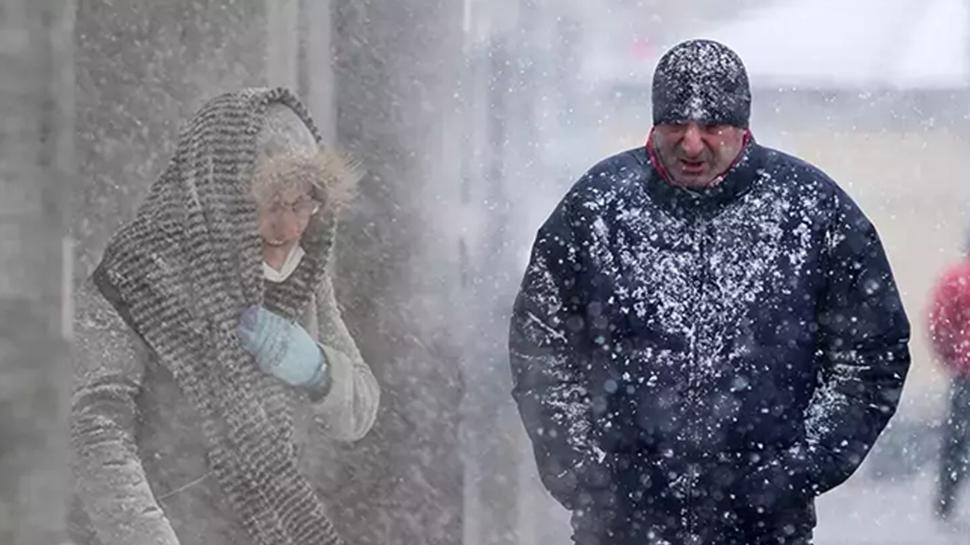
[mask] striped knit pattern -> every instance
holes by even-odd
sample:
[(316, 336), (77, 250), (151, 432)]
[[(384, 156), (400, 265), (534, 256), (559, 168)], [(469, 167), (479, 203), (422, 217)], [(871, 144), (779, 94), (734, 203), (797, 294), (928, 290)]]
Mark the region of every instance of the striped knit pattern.
[(336, 224), (336, 205), (328, 204), (313, 219), (301, 243), (308, 254), (286, 283), (263, 286), (256, 208), (248, 190), (258, 150), (257, 140), (268, 106), (277, 102), (291, 107), (305, 123), (319, 143), (320, 137), (304, 107), (285, 89), (252, 89), (222, 95), (205, 104), (182, 133), (174, 157), (133, 220), (114, 236), (95, 275), (98, 283), (108, 282), (120, 295), (129, 325), (148, 343), (202, 416), (212, 470), (246, 529), (258, 545), (332, 545), (344, 543), (325, 514), (324, 506), (300, 471), (292, 444), (293, 417), (283, 382), (266, 387), (252, 356), (241, 349), (235, 330), (243, 308), (264, 303), (293, 320), (297, 320), (326, 272)]

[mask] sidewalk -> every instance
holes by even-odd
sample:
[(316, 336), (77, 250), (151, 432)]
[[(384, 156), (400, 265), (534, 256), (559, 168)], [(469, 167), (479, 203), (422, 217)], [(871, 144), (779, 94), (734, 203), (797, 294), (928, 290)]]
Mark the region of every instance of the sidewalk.
[(934, 475), (924, 471), (911, 478), (883, 481), (860, 475), (818, 500), (817, 509), (819, 523), (816, 533), (816, 545), (970, 545), (970, 491), (966, 491), (959, 506), (960, 510), (957, 522), (947, 528), (937, 522), (932, 513), (932, 500), (934, 493)]

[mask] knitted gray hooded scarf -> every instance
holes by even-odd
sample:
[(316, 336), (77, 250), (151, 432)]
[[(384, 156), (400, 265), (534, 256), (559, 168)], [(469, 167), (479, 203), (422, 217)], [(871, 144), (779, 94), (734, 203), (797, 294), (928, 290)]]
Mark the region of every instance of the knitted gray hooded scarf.
[(242, 309), (261, 303), (292, 320), (297, 320), (326, 273), (334, 235), (338, 202), (320, 194), (324, 207), (311, 221), (301, 241), (306, 254), (294, 273), (282, 284), (264, 283), (256, 206), (249, 187), (263, 147), (267, 110), (285, 105), (301, 119), (318, 145), (321, 139), (302, 104), (285, 89), (251, 89), (219, 96), (205, 104), (182, 132), (175, 154), (133, 220), (114, 235), (94, 276), (96, 284), (173, 375), (183, 393), (200, 412), (210, 466), (241, 522), (258, 545), (332, 545), (344, 543), (325, 514), (324, 506), (298, 468), (298, 460), (291, 441), (294, 417), (286, 396), (293, 394), (280, 380), (267, 385), (252, 356), (241, 348), (236, 332)]

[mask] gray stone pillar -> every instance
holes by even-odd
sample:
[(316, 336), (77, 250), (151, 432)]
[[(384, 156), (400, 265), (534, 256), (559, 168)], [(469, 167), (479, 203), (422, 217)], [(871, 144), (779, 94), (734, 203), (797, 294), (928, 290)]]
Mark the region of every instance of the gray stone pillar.
[(65, 540), (67, 452), (65, 430), (69, 369), (66, 365), (69, 309), (64, 306), (70, 275), (70, 254), (66, 228), (66, 193), (73, 178), (73, 101), (72, 2), (5, 0), (0, 5), (0, 110), (0, 243), (0, 447), (0, 543), (15, 545), (58, 544)]

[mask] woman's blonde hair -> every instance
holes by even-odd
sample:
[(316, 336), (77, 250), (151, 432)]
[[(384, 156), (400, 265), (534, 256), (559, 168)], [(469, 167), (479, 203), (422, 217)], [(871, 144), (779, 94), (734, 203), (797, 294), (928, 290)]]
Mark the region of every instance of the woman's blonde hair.
[(325, 208), (340, 209), (352, 198), (357, 183), (361, 177), (359, 166), (355, 161), (341, 154), (318, 148), (317, 152), (310, 154), (302, 151), (294, 152), (283, 152), (261, 158), (255, 168), (251, 189), (252, 194), (257, 203), (265, 203), (281, 190), (296, 186), (308, 192), (311, 197), (321, 202)]

